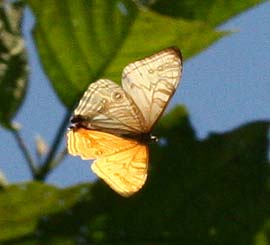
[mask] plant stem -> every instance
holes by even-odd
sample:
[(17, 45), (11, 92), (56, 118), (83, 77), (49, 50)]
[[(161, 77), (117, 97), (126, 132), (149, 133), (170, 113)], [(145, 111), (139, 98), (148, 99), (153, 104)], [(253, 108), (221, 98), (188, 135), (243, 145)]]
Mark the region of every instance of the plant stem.
[(67, 154), (67, 150), (65, 147), (54, 159), (51, 165), (52, 168), (56, 168), (61, 162)]
[[(66, 130), (71, 115), (71, 111), (67, 110), (65, 117), (64, 116), (63, 120), (58, 129), (52, 145), (48, 154), (41, 167), (35, 175), (34, 178), (35, 180), (44, 181), (46, 178), (51, 169), (52, 169), (57, 165), (55, 159), (54, 160), (57, 151), (60, 145), (60, 143)], [(58, 157), (59, 162), (58, 163), (61, 161), (61, 157), (60, 160)]]
[(11, 131), (16, 140), (17, 143), (23, 154), (24, 158), (25, 158), (29, 168), (33, 177), (33, 179), (37, 172), (37, 169), (35, 161), (32, 156), (19, 132), (19, 130), (15, 129), (14, 129)]

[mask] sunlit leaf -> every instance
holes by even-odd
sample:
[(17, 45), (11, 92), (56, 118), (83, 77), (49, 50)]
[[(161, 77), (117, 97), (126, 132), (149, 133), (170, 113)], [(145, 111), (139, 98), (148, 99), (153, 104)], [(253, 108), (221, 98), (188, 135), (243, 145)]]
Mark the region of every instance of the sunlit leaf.
[(37, 0), (30, 0), (29, 3), (36, 18), (35, 37), (43, 65), (58, 95), (64, 104), (71, 107), (77, 102), (82, 93), (90, 83), (102, 77), (110, 78), (120, 83), (121, 72), (125, 65), (137, 59), (153, 53), (169, 46), (177, 46), (181, 48), (185, 59), (205, 48), (226, 34), (215, 31), (205, 23), (195, 20), (189, 21), (161, 15), (150, 10), (138, 8), (133, 1), (123, 0), (93, 0), (61, 1), (43, 0), (42, 4)]
[(165, 47), (176, 46), (180, 48), (183, 55), (184, 61), (210, 45), (228, 33), (215, 31), (203, 22), (195, 21), (188, 21), (181, 19), (176, 19), (158, 14), (151, 11), (140, 11), (133, 25), (129, 31), (129, 35), (122, 47), (119, 51), (117, 56), (115, 56), (111, 63), (104, 71), (105, 77), (109, 77), (120, 84), (122, 69), (129, 63), (138, 59), (144, 58), (144, 56), (152, 54), (159, 51)]
[(134, 20), (137, 10), (135, 5), (130, 1), (81, 0), (77, 1), (70, 0), (64, 1), (55, 1), (45, 0), (41, 2), (36, 0), (30, 0), (29, 3), (37, 19), (37, 24), (35, 30), (35, 36), (44, 67), (48, 73), (54, 87), (64, 104), (69, 106), (73, 106), (75, 102), (89, 83), (97, 79), (103, 74), (104, 68), (109, 64), (116, 54), (124, 41), (129, 27)]

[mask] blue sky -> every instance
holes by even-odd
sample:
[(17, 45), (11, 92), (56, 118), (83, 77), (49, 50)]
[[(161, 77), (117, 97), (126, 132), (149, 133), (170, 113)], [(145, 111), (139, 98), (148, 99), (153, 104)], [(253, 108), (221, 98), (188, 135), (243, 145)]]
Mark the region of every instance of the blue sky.
[[(176, 104), (184, 104), (189, 111), (192, 124), (199, 138), (205, 138), (210, 132), (225, 132), (248, 122), (259, 120), (270, 119), (270, 62), (270, 2), (266, 2), (240, 15), (218, 28), (222, 30), (235, 30), (233, 34), (222, 39), (200, 54), (184, 63), (184, 71), (181, 83), (169, 107), (170, 109)], [(30, 148), (34, 150), (34, 139), (36, 135), (41, 135), (49, 145), (66, 110), (55, 95), (40, 65), (34, 45), (31, 39), (31, 31), (33, 20), (28, 10), (27, 12), (24, 25), (24, 33), (27, 41), (31, 70), (29, 88), (26, 100), (14, 120), (23, 125), (22, 134)], [(5, 175), (9, 182), (17, 182), (29, 180), (31, 176), (25, 161), (17, 147), (15, 140), (9, 132), (0, 129), (1, 144), (0, 169)], [(59, 167), (52, 172), (47, 181), (60, 186), (65, 186), (95, 179), (94, 175), (90, 170), (90, 163), (75, 157), (68, 156)]]

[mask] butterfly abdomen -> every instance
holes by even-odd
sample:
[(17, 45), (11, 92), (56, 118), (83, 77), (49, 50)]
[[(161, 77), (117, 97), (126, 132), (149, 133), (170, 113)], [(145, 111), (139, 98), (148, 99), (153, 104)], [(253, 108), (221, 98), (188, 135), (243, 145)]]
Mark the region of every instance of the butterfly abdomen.
[(158, 140), (158, 138), (157, 137), (152, 135), (149, 133), (142, 133), (140, 134), (130, 134), (122, 135), (122, 137), (130, 139), (135, 140), (143, 144), (148, 144), (152, 142), (157, 142)]

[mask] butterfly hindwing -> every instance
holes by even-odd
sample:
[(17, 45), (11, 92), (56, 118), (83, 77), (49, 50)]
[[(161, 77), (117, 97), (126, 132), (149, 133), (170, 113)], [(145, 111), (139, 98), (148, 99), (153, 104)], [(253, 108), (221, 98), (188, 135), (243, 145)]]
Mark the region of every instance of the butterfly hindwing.
[(91, 167), (94, 172), (102, 179), (114, 190), (123, 196), (129, 196), (133, 194), (139, 190), (143, 186), (145, 182), (147, 177), (148, 161), (148, 148), (146, 145), (138, 144), (134, 144), (134, 142), (127, 142), (125, 148), (113, 154), (109, 154), (101, 158), (99, 158), (93, 163)]
[(148, 160), (148, 147), (145, 145), (133, 140), (126, 139), (110, 134), (94, 130), (89, 130), (80, 128), (78, 129), (71, 129), (67, 135), (67, 146), (70, 154), (79, 156), (83, 159), (96, 159), (92, 165), (92, 170), (110, 186), (114, 190), (123, 196), (129, 196), (138, 191), (144, 184), (147, 178)]
[(129, 64), (129, 65), (125, 67), (122, 76), (122, 85), (124, 90), (130, 95), (137, 106), (144, 116), (144, 124), (148, 131), (150, 131), (155, 123), (161, 115), (170, 99), (174, 93), (181, 77), (182, 69), (182, 58), (179, 49), (175, 48), (168, 48), (153, 55)]

